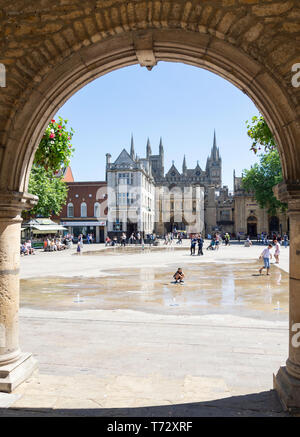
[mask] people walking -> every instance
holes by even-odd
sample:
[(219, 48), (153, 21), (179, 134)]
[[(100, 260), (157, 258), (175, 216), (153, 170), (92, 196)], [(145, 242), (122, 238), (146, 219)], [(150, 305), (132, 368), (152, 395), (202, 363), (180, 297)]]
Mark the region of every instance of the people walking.
[(134, 244), (134, 243), (136, 240), (134, 233), (133, 232), (130, 236), (129, 241), (130, 244)]
[(262, 258), (264, 262), (264, 266), (259, 269), (260, 276), (262, 273), (262, 271), (265, 267), (267, 270), (267, 275), (269, 275), (270, 265), (270, 258), (272, 258), (272, 255), (270, 251), (272, 248), (272, 244), (268, 244), (268, 247), (265, 248), (262, 253), (260, 257), (261, 260)]
[(193, 237), (192, 235), (191, 240), (191, 244), (190, 249), (191, 255), (195, 255), (195, 249), (197, 241), (197, 240), (194, 235)]
[(201, 233), (198, 237), (197, 241), (198, 243), (198, 256), (201, 255), (203, 255), (203, 239), (201, 235)]
[(124, 233), (122, 233), (121, 240), (121, 246), (125, 246), (124, 247), (126, 246), (126, 234)]

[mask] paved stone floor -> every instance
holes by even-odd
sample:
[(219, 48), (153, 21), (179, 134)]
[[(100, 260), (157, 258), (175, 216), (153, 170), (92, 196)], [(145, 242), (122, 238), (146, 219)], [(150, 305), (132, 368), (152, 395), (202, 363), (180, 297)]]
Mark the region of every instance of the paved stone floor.
[[(285, 362), (288, 352), (288, 292), (287, 287), (288, 249), (282, 249), (280, 268), (272, 265), (271, 276), (257, 276), (258, 257), (263, 247), (247, 248), (240, 246), (221, 247), (218, 252), (204, 251), (204, 257), (191, 257), (187, 248), (135, 249), (129, 252), (118, 248), (114, 250), (96, 246), (85, 246), (82, 256), (75, 255), (74, 250), (57, 253), (42, 253), (21, 259), (21, 291), (20, 334), (22, 351), (31, 351), (39, 362), (39, 371), (11, 394), (0, 393), (0, 416), (28, 415), (56, 415), (143, 416), (285, 416), (276, 395), (272, 388), (272, 376)], [(182, 266), (187, 274), (185, 285), (171, 284), (174, 266)]]

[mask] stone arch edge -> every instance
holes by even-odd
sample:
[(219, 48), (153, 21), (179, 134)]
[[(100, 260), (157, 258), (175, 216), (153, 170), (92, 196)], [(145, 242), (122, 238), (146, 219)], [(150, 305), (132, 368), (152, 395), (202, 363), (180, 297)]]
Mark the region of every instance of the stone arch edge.
[(279, 145), (285, 179), (296, 183), (300, 178), (300, 155), (298, 143), (300, 143), (300, 124), (296, 109), (283, 88), (266, 68), (232, 45), (211, 35), (197, 33), (180, 29), (164, 30), (150, 29), (114, 36), (84, 48), (70, 56), (50, 71), (31, 91), (30, 97), (16, 112), (11, 120), (6, 139), (6, 148), (2, 162), (0, 186), (1, 190), (8, 190), (26, 192), (34, 152), (49, 120), (58, 109), (76, 92), (90, 82), (99, 77), (114, 70), (138, 63), (136, 41), (147, 36), (152, 42), (152, 50), (156, 61), (182, 62), (208, 70), (228, 80), (249, 96), (265, 117)]

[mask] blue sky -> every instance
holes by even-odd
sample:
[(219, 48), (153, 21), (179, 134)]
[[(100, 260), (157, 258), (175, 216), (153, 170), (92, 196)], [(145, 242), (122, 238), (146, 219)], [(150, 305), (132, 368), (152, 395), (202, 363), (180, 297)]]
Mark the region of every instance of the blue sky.
[(108, 74), (94, 81), (79, 91), (58, 111), (58, 115), (69, 120), (68, 125), (75, 130), (72, 143), (76, 150), (71, 162), (71, 167), (76, 181), (105, 180), (105, 153), (110, 152), (114, 161), (124, 147), (130, 150), (130, 139), (133, 132), (136, 153), (141, 157), (145, 156), (146, 142), (149, 135), (153, 154), (158, 153), (159, 140), (162, 135), (165, 153), (165, 170), (167, 171), (174, 160), (177, 167), (181, 172), (183, 157), (185, 153), (188, 168), (195, 168), (198, 159), (201, 168), (205, 169), (206, 160), (212, 146), (214, 129), (216, 129), (217, 141), (222, 158), (223, 170), (223, 185), (228, 185), (231, 190), (233, 169), (239, 176), (244, 168), (249, 168), (257, 159), (250, 150), (251, 142), (247, 135), (246, 120), (250, 120), (258, 111), (250, 99), (238, 89), (220, 77), (205, 70), (183, 64), (160, 62), (151, 72), (139, 66), (130, 66)]

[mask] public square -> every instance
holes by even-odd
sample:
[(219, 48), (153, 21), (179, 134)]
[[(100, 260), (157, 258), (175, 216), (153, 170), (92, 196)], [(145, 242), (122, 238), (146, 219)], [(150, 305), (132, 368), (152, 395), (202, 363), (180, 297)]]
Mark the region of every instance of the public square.
[[(0, 393), (0, 402), (2, 415), (25, 415), (185, 416), (285, 416), (273, 387), (272, 376), (285, 362), (288, 351), (288, 273), (289, 249), (282, 248), (279, 266), (272, 264), (270, 277), (257, 274), (262, 261), (257, 261), (264, 246), (260, 245), (247, 248), (242, 244), (222, 245), (219, 250), (212, 251), (204, 249), (204, 256), (190, 256), (188, 240), (184, 240), (183, 246), (135, 247), (105, 247), (101, 245), (84, 245), (82, 253), (77, 255), (75, 249), (58, 252), (42, 252), (21, 258), (20, 325), (20, 344), (23, 351), (31, 351), (38, 362), (38, 369), (32, 377), (9, 394)], [(184, 284), (174, 284), (172, 275), (180, 265), (187, 276)]]
[(300, 0), (89, 0), (81, 3), (74, 0), (3, 0), (0, 9), (1, 36), (0, 51), (0, 416), (76, 416), (137, 417), (241, 417), (300, 416)]

